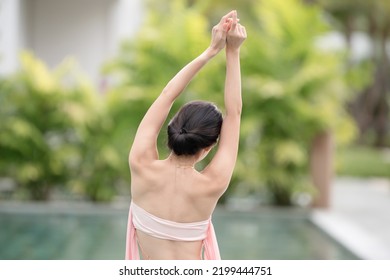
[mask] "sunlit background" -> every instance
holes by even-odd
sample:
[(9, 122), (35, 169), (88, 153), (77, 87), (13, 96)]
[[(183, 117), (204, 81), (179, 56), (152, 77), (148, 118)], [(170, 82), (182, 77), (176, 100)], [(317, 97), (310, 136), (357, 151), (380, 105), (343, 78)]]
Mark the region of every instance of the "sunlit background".
[[(130, 179), (127, 157), (137, 125), (149, 106), (172, 76), (209, 45), (211, 29), (223, 14), (235, 8), (249, 35), (241, 50), (243, 100), (244, 105), (239, 156), (229, 189), (221, 199), (213, 218), (223, 259), (390, 259), (390, 0), (334, 0), (213, 0), (0, 0), (0, 259), (123, 259), (128, 208), (130, 200)], [(214, 102), (223, 109), (223, 92), (225, 73), (224, 54), (219, 54), (192, 82), (176, 103), (172, 112), (189, 100), (204, 99)], [(158, 141), (161, 158), (168, 154), (164, 129)]]

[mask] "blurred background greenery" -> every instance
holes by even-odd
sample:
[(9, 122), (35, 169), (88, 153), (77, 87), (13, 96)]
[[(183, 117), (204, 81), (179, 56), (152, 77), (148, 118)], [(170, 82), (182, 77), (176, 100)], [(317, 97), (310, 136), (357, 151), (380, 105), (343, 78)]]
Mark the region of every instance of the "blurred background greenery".
[[(111, 81), (103, 93), (99, 92), (85, 76), (75, 60), (67, 59), (55, 69), (50, 69), (34, 54), (27, 51), (20, 55), (21, 67), (16, 74), (0, 77), (0, 177), (10, 180), (15, 187), (9, 197), (16, 199), (50, 200), (55, 192), (67, 197), (111, 202), (117, 195), (129, 195), (130, 178), (127, 157), (137, 125), (150, 105), (173, 75), (208, 46), (212, 26), (218, 22), (220, 16), (233, 8), (237, 9), (242, 23), (247, 28), (248, 38), (242, 49), (242, 78), (244, 106), (239, 156), (232, 182), (221, 203), (230, 195), (240, 196), (259, 195), (272, 205), (293, 205), (293, 197), (302, 194), (316, 195), (310, 176), (310, 156), (313, 139), (322, 133), (332, 133), (335, 144), (335, 175), (390, 177), (389, 134), (390, 73), (389, 54), (385, 47), (390, 35), (390, 2), (386, 0), (363, 1), (307, 0), (239, 1), (149, 0), (146, 20), (135, 38), (124, 41), (117, 56), (105, 64), (102, 71)], [(224, 56), (220, 54), (194, 80), (175, 104), (172, 114), (185, 102), (195, 99), (206, 99), (214, 102), (223, 109), (223, 91), (225, 72)], [(357, 58), (353, 55), (351, 40), (353, 32), (365, 33), (370, 40), (372, 51), (368, 57)], [(334, 31), (344, 36), (347, 48), (341, 50), (324, 47), (324, 38)], [(158, 140), (161, 158), (167, 155), (165, 129)]]

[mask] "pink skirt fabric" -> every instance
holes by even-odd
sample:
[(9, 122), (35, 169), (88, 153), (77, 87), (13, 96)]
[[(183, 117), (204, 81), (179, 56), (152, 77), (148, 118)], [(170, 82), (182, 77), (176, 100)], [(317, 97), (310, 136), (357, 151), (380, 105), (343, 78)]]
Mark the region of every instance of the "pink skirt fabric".
[[(132, 204), (129, 211), (127, 231), (126, 240), (126, 251), (125, 260), (139, 260), (140, 258), (139, 248), (137, 242), (136, 230), (133, 219), (134, 218), (133, 213), (134, 210), (132, 206), (135, 205), (137, 212), (141, 210), (141, 215), (146, 215), (145, 219), (153, 218), (157, 220), (157, 222), (163, 222), (165, 228), (171, 224), (172, 226), (172, 236), (167, 238), (166, 234), (163, 235), (163, 239), (188, 241), (188, 238), (181, 236), (173, 236), (174, 230), (178, 228), (178, 226), (182, 227), (184, 230), (188, 230), (188, 225), (193, 225), (193, 223), (185, 224), (187, 223), (178, 223), (165, 220), (156, 217), (147, 212), (133, 203)], [(206, 233), (204, 238), (197, 240), (203, 240), (203, 251), (205, 260), (220, 260), (220, 254), (218, 244), (213, 225), (210, 218), (208, 222)], [(153, 236), (158, 237), (158, 232), (155, 228)]]

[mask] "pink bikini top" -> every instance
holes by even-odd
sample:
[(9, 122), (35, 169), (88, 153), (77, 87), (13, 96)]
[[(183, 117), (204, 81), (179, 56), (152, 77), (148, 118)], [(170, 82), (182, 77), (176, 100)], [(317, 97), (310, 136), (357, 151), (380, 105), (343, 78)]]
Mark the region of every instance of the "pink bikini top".
[(139, 230), (153, 237), (177, 241), (196, 241), (205, 239), (207, 235), (207, 231), (210, 223), (210, 219), (205, 220), (205, 221), (189, 223), (180, 223), (167, 220), (157, 217), (146, 211), (142, 208), (138, 206), (133, 202), (130, 207), (132, 208), (133, 220), (134, 227)]
[(163, 219), (153, 215), (137, 205), (133, 202), (131, 202), (129, 214), (126, 243), (126, 259), (139, 259), (139, 255), (138, 246), (136, 238), (136, 229), (156, 238), (178, 241), (196, 241), (203, 240), (204, 254), (204, 259), (212, 260), (220, 260), (220, 255), (218, 245), (213, 225), (210, 218), (204, 221), (188, 223), (180, 223)]

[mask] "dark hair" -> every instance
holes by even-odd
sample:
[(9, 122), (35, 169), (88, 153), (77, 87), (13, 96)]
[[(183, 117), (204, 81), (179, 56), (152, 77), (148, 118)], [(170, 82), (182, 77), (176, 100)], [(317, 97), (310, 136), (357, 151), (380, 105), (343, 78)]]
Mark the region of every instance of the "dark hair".
[(168, 125), (168, 147), (177, 155), (194, 155), (204, 148), (206, 148), (216, 143), (220, 133), (223, 119), (220, 111), (215, 105), (209, 102), (199, 101), (193, 101), (184, 105), (173, 118)]

